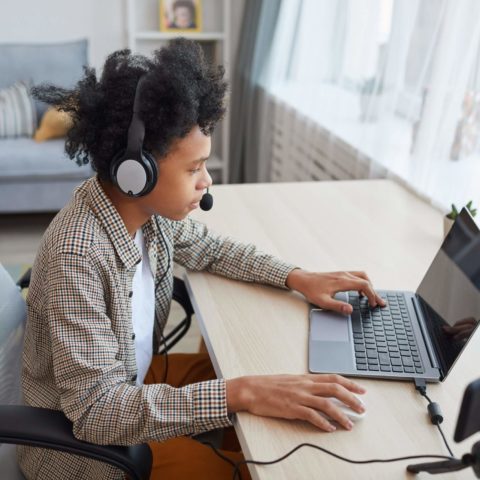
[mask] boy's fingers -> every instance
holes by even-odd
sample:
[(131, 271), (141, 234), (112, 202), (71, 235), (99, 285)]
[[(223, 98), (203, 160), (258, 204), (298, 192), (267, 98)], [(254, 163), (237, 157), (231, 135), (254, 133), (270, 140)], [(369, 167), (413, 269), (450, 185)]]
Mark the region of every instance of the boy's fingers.
[(351, 305), (347, 303), (337, 300), (327, 295), (323, 299), (321, 307), (325, 309), (348, 315), (352, 313), (353, 309)]
[[(373, 288), (372, 283), (369, 277), (365, 272), (361, 271), (349, 271), (351, 272), (346, 272), (356, 277), (358, 277), (368, 282), (369, 286), (370, 286), (375, 298), (375, 302), (381, 306), (385, 306), (386, 304), (385, 300), (374, 291)], [(367, 293), (362, 290), (361, 293), (367, 296), (369, 296), (365, 294)], [(369, 299), (370, 301), (370, 296)]]
[(356, 277), (358, 278), (345, 279), (344, 285), (341, 285), (343, 291), (351, 290), (362, 291), (368, 298), (370, 306), (373, 307), (377, 306), (377, 296), (371, 284), (367, 280), (363, 279)]
[(312, 393), (320, 397), (329, 398), (329, 397), (338, 399), (346, 405), (350, 407), (357, 412), (362, 413), (365, 409), (362, 401), (358, 399), (354, 394), (345, 387), (339, 384), (330, 383), (332, 384), (318, 384), (312, 389)]
[(386, 306), (386, 302), (381, 296), (376, 293), (376, 298), (377, 304), (381, 306), (381, 307), (385, 307)]
[(308, 378), (315, 382), (322, 383), (337, 383), (349, 390), (356, 393), (366, 393), (366, 389), (359, 384), (347, 378), (337, 374), (308, 374)]
[[(387, 304), (386, 300), (382, 297), (379, 294), (375, 293), (377, 304), (381, 306), (381, 307), (385, 307)], [(365, 296), (367, 295), (362, 291), (358, 291), (360, 297)]]
[(336, 430), (336, 427), (333, 425), (323, 416), (315, 409), (307, 406), (303, 406), (299, 411), (299, 418), (308, 422), (324, 431), (328, 432), (332, 432)]
[(363, 278), (364, 279), (371, 283), (370, 280), (370, 279), (366, 273), (362, 271), (350, 271), (346, 273), (348, 273), (357, 277)]
[(322, 412), (326, 415), (331, 419), (341, 425), (348, 430), (352, 430), (353, 424), (343, 411), (329, 399), (320, 397), (313, 397), (309, 406), (318, 412)]

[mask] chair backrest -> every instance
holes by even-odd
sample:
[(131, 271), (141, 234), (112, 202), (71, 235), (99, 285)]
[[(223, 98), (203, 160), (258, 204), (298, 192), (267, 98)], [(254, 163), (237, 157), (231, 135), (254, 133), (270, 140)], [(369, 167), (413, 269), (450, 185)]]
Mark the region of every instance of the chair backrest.
[[(21, 369), (21, 362), (26, 315), (26, 305), (20, 291), (4, 267), (0, 263), (0, 404), (23, 404), (20, 385)], [(16, 463), (15, 454), (15, 445), (0, 444), (0, 451), (1, 479), (11, 480), (23, 478)]]
[(16, 404), (21, 403), (20, 383), (21, 361), (26, 315), (26, 305), (19, 289), (3, 266), (0, 263), (0, 386), (0, 404)]

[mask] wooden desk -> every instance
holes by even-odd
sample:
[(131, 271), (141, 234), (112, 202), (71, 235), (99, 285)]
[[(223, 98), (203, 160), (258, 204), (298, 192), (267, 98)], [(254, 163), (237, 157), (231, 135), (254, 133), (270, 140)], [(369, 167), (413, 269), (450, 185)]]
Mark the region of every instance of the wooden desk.
[[(416, 289), (442, 241), (442, 215), (402, 187), (388, 180), (218, 186), (212, 189), (216, 204), (211, 212), (196, 211), (194, 217), (209, 225), (213, 230), (257, 245), (262, 249), (309, 270), (319, 271), (366, 270), (377, 289)], [(218, 375), (227, 378), (252, 374), (307, 373), (308, 304), (299, 294), (265, 286), (243, 283), (204, 273), (187, 273), (186, 277), (202, 333)], [(246, 457), (262, 461), (278, 458), (302, 442), (314, 443), (353, 459), (385, 458), (426, 453), (448, 455), (438, 430), (428, 421), (425, 400), (415, 390), (411, 382), (359, 380), (366, 388), (367, 416), (350, 432), (342, 430), (330, 434), (322, 432), (304, 422), (263, 418), (245, 413), (238, 413), (235, 426)], [(370, 478), (379, 479), (410, 478), (405, 469), (409, 461), (386, 464), (352, 465), (310, 448), (303, 448), (282, 462), (271, 466), (250, 467), (254, 479), (331, 479)], [(453, 442), (453, 434), (464, 389), (468, 383), (480, 376), (480, 336), (478, 332), (444, 384), (429, 384), (428, 395), (441, 405), (445, 418), (443, 428), (456, 455), (470, 451), (472, 444), (480, 439), (479, 433), (458, 445)], [(473, 471), (467, 470), (448, 475), (448, 478), (473, 478)], [(417, 478), (431, 478), (427, 473)]]

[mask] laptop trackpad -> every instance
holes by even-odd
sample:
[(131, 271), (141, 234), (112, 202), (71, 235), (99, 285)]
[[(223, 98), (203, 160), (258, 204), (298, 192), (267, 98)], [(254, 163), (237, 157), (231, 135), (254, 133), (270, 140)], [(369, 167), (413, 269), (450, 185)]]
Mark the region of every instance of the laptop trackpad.
[(335, 312), (320, 310), (312, 310), (310, 315), (311, 319), (310, 331), (312, 340), (327, 341), (333, 341), (340, 342), (342, 341), (349, 342), (349, 325), (348, 316), (343, 315)]
[(312, 310), (310, 315), (309, 370), (313, 372), (352, 373), (353, 363), (353, 358), (352, 351), (349, 339), (349, 320), (348, 316), (329, 311)]

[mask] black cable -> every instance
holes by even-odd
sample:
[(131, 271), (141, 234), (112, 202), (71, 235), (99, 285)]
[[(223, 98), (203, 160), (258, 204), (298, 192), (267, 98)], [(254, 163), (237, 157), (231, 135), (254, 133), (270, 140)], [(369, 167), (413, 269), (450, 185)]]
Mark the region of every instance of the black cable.
[[(209, 442), (200, 442), (203, 444), (210, 447), (214, 452), (217, 456), (218, 456), (223, 460), (228, 463), (234, 468), (234, 472), (236, 471), (237, 467), (237, 463), (236, 463), (232, 460), (220, 452), (214, 445)], [(241, 480), (241, 476), (240, 475), (240, 480)]]
[[(432, 424), (436, 425), (441, 435), (445, 445), (451, 457), (455, 458), (442, 429), (440, 424), (443, 420), (440, 410), (438, 405), (430, 399), (426, 392), (427, 387), (426, 382), (422, 379), (414, 379), (415, 387), (422, 397), (426, 399), (430, 408), (428, 409), (430, 417)], [(431, 412), (435, 411), (437, 415), (435, 415)]]
[(163, 233), (162, 229), (161, 229), (158, 221), (157, 216), (154, 215), (154, 219), (157, 226), (157, 228), (160, 233), (168, 258), (168, 265), (166, 270), (158, 281), (156, 285), (155, 290), (159, 287), (158, 286), (163, 280), (169, 271), (171, 266), (171, 257), (170, 252), (168, 248), (167, 242)]
[(168, 366), (169, 368), (168, 361), (168, 356), (167, 345), (166, 340), (163, 334), (163, 332), (160, 333), (162, 344), (163, 342), (164, 350), (165, 365), (163, 378), (161, 383), (166, 383), (167, 378), (168, 374)]
[(426, 393), (421, 393), (422, 396), (427, 399), (428, 403), (430, 404), (434, 403), (428, 396)]
[[(163, 281), (163, 280), (169, 271), (171, 266), (171, 258), (169, 249), (165, 237), (161, 228), (160, 227), (157, 216), (154, 214), (154, 218), (157, 228), (160, 233), (168, 258), (168, 265), (166, 270), (156, 284), (155, 289), (155, 293), (160, 283)], [(160, 333), (161, 340), (164, 348), (165, 366), (163, 378), (161, 383), (166, 383), (168, 372), (168, 358), (167, 343), (162, 330)]]
[(208, 446), (221, 458), (226, 461), (231, 465), (233, 464), (234, 468), (232, 479), (236, 480), (237, 478), (241, 480), (240, 466), (249, 464), (260, 465), (271, 465), (282, 461), (303, 447), (310, 447), (321, 451), (338, 459), (349, 463), (356, 464), (387, 463), (413, 459), (430, 458), (434, 458), (447, 460), (451, 460), (451, 457), (440, 455), (430, 454), (416, 455), (383, 459), (353, 460), (335, 453), (317, 445), (305, 443), (298, 445), (281, 457), (277, 459), (268, 461), (244, 460), (235, 463), (217, 450), (217, 448), (209, 442), (201, 442)]
[(449, 452), (451, 456), (451, 457), (455, 457), (455, 456), (452, 451), (447, 441), (443, 431), (440, 425), (440, 424), (437, 423), (436, 426), (437, 426), (445, 444), (447, 449)]

